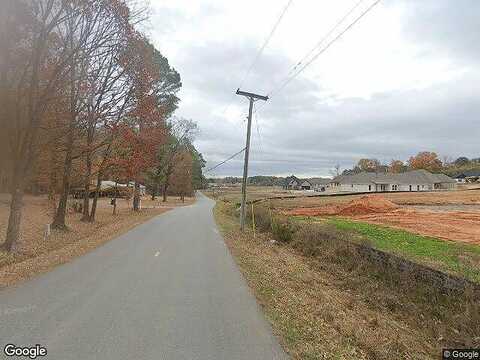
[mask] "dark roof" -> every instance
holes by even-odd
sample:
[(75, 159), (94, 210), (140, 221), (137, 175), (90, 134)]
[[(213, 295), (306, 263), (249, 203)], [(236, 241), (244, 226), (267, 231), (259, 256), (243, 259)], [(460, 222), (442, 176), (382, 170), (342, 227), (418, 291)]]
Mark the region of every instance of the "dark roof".
[(307, 180), (313, 185), (325, 185), (331, 182), (332, 179), (326, 178), (311, 178)]
[(341, 175), (333, 179), (332, 182), (343, 184), (368, 184), (372, 183), (377, 184), (393, 183), (396, 184), (423, 184), (446, 183), (453, 183), (456, 181), (444, 174), (433, 174), (425, 170), (415, 170), (402, 173), (372, 173), (366, 172), (350, 175)]
[(467, 170), (459, 173), (453, 178), (460, 178), (471, 177), (475, 177), (480, 176), (480, 170), (474, 169), (470, 170)]
[(302, 181), (300, 179), (293, 175), (286, 177), (285, 180), (285, 185), (287, 185), (293, 180), (294, 180), (298, 183), (301, 183)]
[(305, 182), (307, 182), (311, 185), (325, 185), (331, 182), (331, 179), (327, 178), (318, 178), (320, 177), (314, 178), (308, 178), (302, 179), (297, 177), (293, 175), (292, 175), (285, 178), (285, 185), (287, 185), (293, 180), (298, 181), (296, 182), (300, 185)]

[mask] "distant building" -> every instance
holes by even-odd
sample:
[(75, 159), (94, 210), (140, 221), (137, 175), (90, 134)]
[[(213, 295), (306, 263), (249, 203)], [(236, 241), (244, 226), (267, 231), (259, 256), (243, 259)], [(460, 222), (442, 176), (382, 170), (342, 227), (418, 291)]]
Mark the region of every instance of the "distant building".
[(454, 178), (458, 183), (475, 182), (479, 181), (480, 177), (480, 170), (466, 170), (455, 175)]
[(283, 188), (287, 190), (302, 190), (307, 191), (311, 190), (318, 191), (325, 191), (327, 186), (331, 179), (316, 178), (306, 179), (300, 179), (293, 175), (291, 175), (285, 179)]
[[(135, 182), (130, 182), (127, 184), (117, 183), (114, 181), (106, 180), (102, 180), (100, 186), (99, 193), (99, 197), (125, 197), (128, 193), (133, 193), (133, 189), (135, 185)], [(73, 187), (70, 191), (74, 198), (83, 198), (86, 189), (82, 186), (80, 187)], [(94, 196), (96, 189), (96, 181), (92, 181), (89, 187), (89, 196), (92, 197)], [(140, 196), (146, 195), (146, 187), (140, 183), (139, 192)]]
[(445, 189), (454, 189), (456, 181), (444, 174), (433, 174), (425, 170), (415, 170), (402, 173), (377, 173), (365, 172), (349, 175), (340, 175), (331, 180), (330, 184), (332, 188), (338, 191), (353, 192), (383, 192), (406, 191), (427, 191)]
[(285, 179), (285, 180), (283, 188), (287, 190), (299, 190), (300, 188), (301, 180), (296, 177), (297, 176), (292, 175), (286, 178)]
[(327, 178), (312, 178), (308, 180), (312, 185), (314, 191), (319, 192), (321, 192), (326, 191), (329, 186), (329, 184), (331, 181), (331, 179)]

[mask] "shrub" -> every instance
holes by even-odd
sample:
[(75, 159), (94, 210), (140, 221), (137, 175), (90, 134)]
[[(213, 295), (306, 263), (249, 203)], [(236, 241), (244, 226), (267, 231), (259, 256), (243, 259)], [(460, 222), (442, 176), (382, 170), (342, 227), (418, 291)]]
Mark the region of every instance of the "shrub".
[(238, 208), (236, 203), (232, 203), (225, 201), (223, 201), (224, 207), (224, 211), (228, 216), (237, 217), (239, 216), (239, 208)]
[(273, 220), (272, 225), (272, 234), (274, 239), (282, 243), (287, 243), (291, 242), (296, 231), (294, 224), (290, 221), (283, 218), (278, 217)]
[[(258, 206), (254, 206), (254, 210), (255, 228), (262, 232), (266, 232), (271, 231), (272, 227), (271, 213), (267, 206), (256, 205)], [(247, 220), (251, 225), (252, 221), (252, 211), (251, 204), (247, 210), (246, 216)]]
[(352, 243), (350, 237), (355, 235), (348, 232), (342, 231), (331, 225), (311, 224), (304, 224), (295, 234), (292, 246), (306, 256), (317, 257), (326, 259), (331, 262), (340, 264), (345, 268), (351, 271), (362, 263), (358, 249), (358, 246)]

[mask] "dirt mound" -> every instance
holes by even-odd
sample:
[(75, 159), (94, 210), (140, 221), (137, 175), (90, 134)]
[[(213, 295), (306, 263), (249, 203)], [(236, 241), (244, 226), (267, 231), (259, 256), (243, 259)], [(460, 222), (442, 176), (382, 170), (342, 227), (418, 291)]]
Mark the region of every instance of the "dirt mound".
[(362, 197), (358, 199), (353, 200), (349, 203), (343, 206), (339, 206), (337, 211), (337, 215), (353, 216), (358, 215), (365, 215), (375, 213), (382, 213), (389, 212), (398, 208), (398, 206), (392, 202), (380, 196), (367, 196)]
[(320, 207), (308, 208), (298, 208), (285, 212), (286, 215), (303, 216), (327, 216), (332, 215), (355, 216), (389, 212), (398, 208), (396, 204), (380, 196), (368, 195), (357, 199), (355, 199), (348, 203), (339, 205), (328, 205)]

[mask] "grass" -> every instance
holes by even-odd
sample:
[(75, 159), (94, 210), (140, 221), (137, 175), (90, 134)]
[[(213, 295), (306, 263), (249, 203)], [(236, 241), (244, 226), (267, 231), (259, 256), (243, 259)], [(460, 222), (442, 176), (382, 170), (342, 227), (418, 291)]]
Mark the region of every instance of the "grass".
[(262, 308), (274, 331), (281, 339), (281, 343), (294, 359), (436, 359), (442, 348), (476, 346), (480, 344), (479, 311), (478, 304), (462, 298), (443, 295), (407, 277), (397, 276), (378, 276), (386, 270), (368, 263), (343, 241), (357, 236), (359, 242), (367, 236), (354, 234), (355, 229), (340, 229), (326, 221), (316, 222), (309, 221), (297, 222), (298, 228), (291, 242), (271, 244), (273, 234), (269, 231), (257, 232), (255, 238), (249, 227), (244, 234), (239, 231), (238, 220), (232, 210), (233, 204), (227, 201), (218, 201), (213, 213), (230, 250)]
[(371, 243), (374, 248), (387, 252), (393, 253), (411, 260), (429, 265), (450, 273), (466, 277), (468, 279), (480, 283), (480, 246), (474, 245), (462, 244), (414, 234), (406, 231), (394, 229), (383, 226), (337, 218), (330, 218), (327, 222), (332, 224), (338, 229), (348, 231), (353, 231), (362, 235)]

